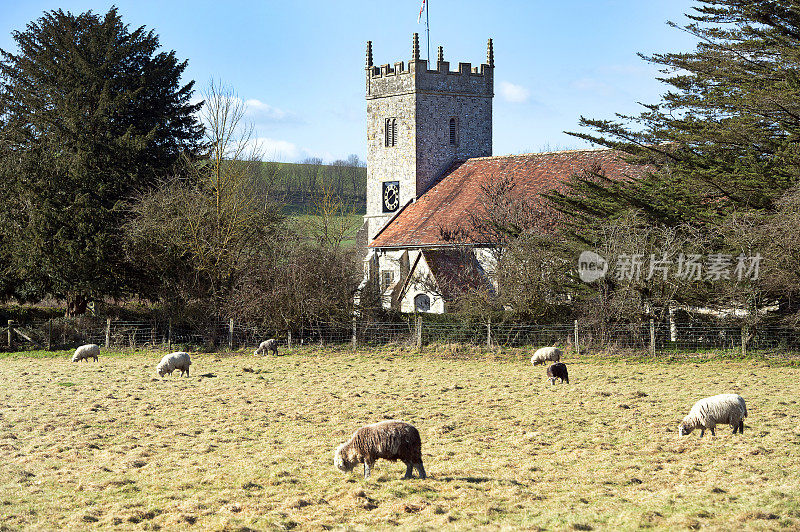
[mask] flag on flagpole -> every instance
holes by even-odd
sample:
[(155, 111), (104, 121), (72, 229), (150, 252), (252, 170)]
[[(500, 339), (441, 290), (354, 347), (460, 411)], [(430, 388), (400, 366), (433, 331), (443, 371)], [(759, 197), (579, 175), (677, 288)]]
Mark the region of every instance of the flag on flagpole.
[(418, 23), (419, 23), (421, 19), (421, 14), (422, 16), (423, 12), (425, 9), (426, 0), (422, 0), (421, 8), (418, 17)]

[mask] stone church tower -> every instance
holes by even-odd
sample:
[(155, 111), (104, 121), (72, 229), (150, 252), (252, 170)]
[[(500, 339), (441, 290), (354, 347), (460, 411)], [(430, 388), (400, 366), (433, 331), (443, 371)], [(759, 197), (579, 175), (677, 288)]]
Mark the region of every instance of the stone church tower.
[(365, 218), (366, 240), (370, 243), (386, 224), (410, 202), (420, 197), (457, 161), (492, 155), (492, 110), (494, 62), (492, 40), (488, 41), (486, 63), (474, 68), (468, 63), (459, 63), (457, 71), (450, 71), (450, 63), (444, 60), (443, 49), (439, 46), (436, 70), (428, 70), (428, 61), (420, 59), (418, 36), (415, 32), (413, 37), (412, 58), (407, 66), (402, 62), (373, 66), (372, 41), (367, 42), (366, 73), (367, 126), (367, 209)]

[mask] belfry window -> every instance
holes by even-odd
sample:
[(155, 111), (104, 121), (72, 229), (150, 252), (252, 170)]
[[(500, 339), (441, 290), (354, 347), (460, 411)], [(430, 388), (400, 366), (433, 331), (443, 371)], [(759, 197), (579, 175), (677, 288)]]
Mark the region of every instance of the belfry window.
[(391, 147), (396, 145), (397, 129), (396, 118), (387, 118), (385, 121), (385, 147)]
[(457, 123), (456, 118), (450, 118), (449, 125), (449, 144), (453, 146), (457, 146)]

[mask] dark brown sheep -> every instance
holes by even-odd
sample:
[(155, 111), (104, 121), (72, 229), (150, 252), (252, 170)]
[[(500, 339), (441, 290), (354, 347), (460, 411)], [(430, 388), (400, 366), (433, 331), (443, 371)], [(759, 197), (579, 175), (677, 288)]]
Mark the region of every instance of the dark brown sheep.
[(558, 362), (548, 367), (547, 371), (547, 375), (549, 380), (551, 384), (555, 384), (555, 380), (558, 378), (564, 383), (569, 383), (568, 373), (566, 365), (564, 363)]
[(364, 463), (364, 478), (368, 478), (375, 461), (380, 458), (392, 461), (401, 460), (406, 466), (405, 479), (411, 478), (415, 467), (420, 478), (426, 478), (421, 453), (421, 440), (418, 430), (412, 425), (402, 421), (388, 420), (362, 427), (355, 432), (349, 441), (339, 446), (334, 453), (334, 464), (341, 471), (350, 471), (359, 463)]

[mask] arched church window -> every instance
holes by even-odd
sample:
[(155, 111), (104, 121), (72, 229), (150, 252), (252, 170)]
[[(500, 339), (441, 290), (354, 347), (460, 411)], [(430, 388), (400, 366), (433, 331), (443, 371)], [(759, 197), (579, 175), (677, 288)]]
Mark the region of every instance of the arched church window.
[(415, 296), (414, 301), (415, 311), (420, 312), (429, 312), (431, 305), (430, 297), (426, 294), (419, 294)]
[(396, 145), (397, 129), (396, 118), (387, 118), (385, 121), (385, 147), (391, 147)]

